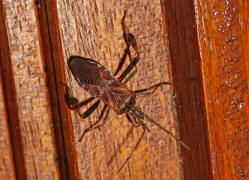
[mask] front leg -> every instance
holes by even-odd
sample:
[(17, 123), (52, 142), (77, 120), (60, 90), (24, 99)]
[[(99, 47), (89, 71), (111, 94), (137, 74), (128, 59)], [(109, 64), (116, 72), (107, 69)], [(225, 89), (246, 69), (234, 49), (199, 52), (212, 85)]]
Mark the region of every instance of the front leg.
[(79, 108), (86, 105), (91, 102), (91, 101), (95, 99), (95, 97), (91, 97), (79, 103), (77, 98), (73, 97), (71, 89), (65, 84), (61, 82), (60, 82), (62, 85), (66, 87), (66, 92), (64, 96), (65, 98), (65, 100), (69, 108), (76, 111), (80, 116), (83, 119), (87, 118), (90, 115), (95, 111), (98, 106), (100, 102), (100, 100), (98, 100), (82, 114), (80, 112)]
[[(109, 107), (108, 110), (107, 107), (107, 105), (105, 105), (101, 112), (101, 113), (97, 121), (95, 122), (86, 129), (84, 131), (78, 141), (81, 142), (83, 138), (86, 133), (91, 131), (97, 129), (101, 128), (106, 122), (109, 115), (110, 109)], [(105, 113), (105, 111), (106, 113), (103, 123), (101, 124), (98, 123), (100, 122), (102, 118)], [(106, 110), (106, 108), (107, 110), (107, 113)]]
[[(140, 52), (139, 52), (135, 37), (132, 33), (130, 33), (129, 29), (126, 25), (125, 23), (126, 11), (125, 11), (121, 22), (123, 31), (123, 35), (125, 42), (127, 46), (124, 56), (123, 56), (116, 72), (115, 71), (115, 76), (122, 67), (124, 63), (124, 61), (128, 53), (130, 63), (120, 76), (118, 78), (119, 81), (122, 81), (135, 67), (135, 70), (131, 73), (134, 74), (135, 74), (137, 70), (136, 69), (136, 65), (140, 59)], [(136, 57), (134, 58), (131, 57), (130, 48), (130, 46), (134, 49), (136, 53)], [(129, 77), (126, 82), (130, 80), (134, 75), (133, 75)]]
[(68, 85), (62, 82), (59, 83), (61, 84), (65, 87), (66, 93), (64, 95), (65, 101), (68, 107), (73, 110), (76, 110), (83, 106), (88, 104), (89, 103), (93, 100), (95, 99), (95, 97), (91, 97), (81, 102), (78, 102), (78, 99), (74, 97), (71, 90)]
[[(126, 12), (125, 10), (124, 15), (121, 21), (123, 32), (123, 36), (128, 48), (128, 50), (131, 45), (135, 51), (138, 57), (140, 54), (140, 53), (138, 49), (135, 37), (131, 32), (130, 34), (129, 28), (126, 26), (125, 21), (127, 10)], [(128, 52), (129, 57), (130, 55), (129, 53), (131, 52)], [(130, 60), (132, 59), (130, 56)]]

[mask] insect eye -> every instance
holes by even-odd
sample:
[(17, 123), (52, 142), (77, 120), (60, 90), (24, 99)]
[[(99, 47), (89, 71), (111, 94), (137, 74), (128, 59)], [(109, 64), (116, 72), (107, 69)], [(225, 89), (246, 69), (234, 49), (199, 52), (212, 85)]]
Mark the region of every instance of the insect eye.
[(135, 111), (134, 113), (135, 113), (138, 118), (139, 116), (139, 119), (144, 119), (143, 113), (142, 115), (139, 111)]
[(139, 108), (135, 107), (134, 107), (130, 109), (132, 110), (132, 112), (140, 119), (144, 119), (144, 116), (142, 112)]

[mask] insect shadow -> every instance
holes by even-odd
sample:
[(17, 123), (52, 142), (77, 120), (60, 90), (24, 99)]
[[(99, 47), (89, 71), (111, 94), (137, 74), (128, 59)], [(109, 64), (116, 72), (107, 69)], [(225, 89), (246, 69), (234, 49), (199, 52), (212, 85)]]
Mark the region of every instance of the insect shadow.
[[(76, 111), (82, 119), (86, 118), (95, 111), (102, 100), (105, 104), (96, 122), (95, 122), (85, 129), (79, 139), (79, 143), (86, 133), (95, 129), (102, 127), (107, 121), (110, 110), (114, 110), (118, 114), (125, 114), (128, 121), (135, 127), (143, 126), (143, 132), (132, 151), (119, 169), (118, 172), (124, 167), (141, 141), (146, 131), (149, 131), (148, 126), (142, 121), (145, 119), (159, 127), (163, 131), (172, 137), (184, 147), (189, 150), (190, 148), (177, 137), (163, 127), (152, 119), (137, 106), (135, 101), (136, 97), (149, 95), (155, 92), (160, 86), (173, 84), (169, 81), (165, 82), (160, 82), (150, 87), (143, 89), (132, 91), (125, 85), (129, 80), (133, 78), (137, 71), (136, 65), (140, 59), (140, 52), (137, 45), (135, 37), (129, 30), (125, 23), (126, 12), (125, 10), (121, 23), (123, 31), (123, 37), (126, 44), (126, 48), (115, 73), (113, 74), (102, 65), (92, 59), (76, 56), (72, 56), (68, 59), (67, 63), (71, 72), (79, 85), (91, 94), (91, 97), (80, 103), (77, 98), (73, 97), (71, 90), (65, 83), (60, 82), (66, 88), (65, 96), (65, 100), (69, 108)], [(130, 63), (122, 73), (120, 76), (116, 77), (122, 68), (128, 55)], [(86, 105), (95, 100), (96, 100), (85, 112), (81, 114), (79, 108)], [(135, 52), (136, 55), (133, 59), (130, 50), (131, 46)]]

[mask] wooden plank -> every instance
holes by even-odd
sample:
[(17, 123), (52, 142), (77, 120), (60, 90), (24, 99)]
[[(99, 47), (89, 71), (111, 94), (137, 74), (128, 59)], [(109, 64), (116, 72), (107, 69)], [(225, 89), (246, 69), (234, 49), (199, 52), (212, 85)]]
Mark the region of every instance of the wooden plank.
[(248, 146), (249, 138), (249, 95), (248, 91), (249, 59), (249, 26), (248, 22), (249, 16), (249, 5), (248, 1), (238, 1), (234, 0), (224, 1), (208, 1), (198, 0), (196, 3), (197, 23), (202, 64), (203, 80), (209, 133), (210, 143), (210, 150), (212, 161), (212, 170), (214, 179), (249, 179), (249, 150)]
[[(46, 81), (43, 64), (40, 53), (39, 40), (37, 29), (37, 25), (35, 17), (34, 2), (25, 0), (3, 0), (3, 5), (5, 16), (9, 42), (11, 61), (16, 92), (17, 107), (13, 107), (18, 109), (18, 119), (20, 126), (21, 138), (21, 142), (23, 145), (23, 154), (24, 162), (21, 169), (26, 169), (27, 179), (59, 179), (59, 177), (56, 158), (57, 158), (56, 148), (54, 144), (52, 121), (46, 85)], [(26, 178), (24, 177), (18, 173), (19, 178)]]
[[(170, 79), (170, 70), (168, 70), (170, 62), (167, 36), (165, 32), (165, 26), (162, 16), (160, 1), (128, 1), (124, 2), (120, 0), (116, 1), (88, 1), (85, 0), (81, 1), (58, 1), (58, 14), (60, 22), (60, 27), (65, 63), (67, 82), (73, 89), (73, 94), (81, 100), (88, 98), (89, 94), (79, 87), (67, 67), (66, 59), (71, 55), (77, 55), (92, 58), (105, 66), (110, 70), (114, 72), (125, 49), (125, 44), (122, 36), (121, 19), (125, 10), (127, 10), (127, 24), (131, 31), (135, 36), (142, 53), (136, 76), (127, 86), (134, 90), (147, 87), (160, 81), (166, 81)], [(80, 178), (87, 179), (182, 179), (181, 162), (179, 154), (179, 146), (174, 140), (161, 131), (157, 127), (146, 122), (150, 130), (143, 139), (140, 145), (121, 172), (117, 173), (118, 169), (127, 157), (131, 151), (142, 132), (142, 128), (134, 129), (128, 139), (121, 145), (125, 138), (126, 134), (131, 126), (123, 115), (117, 116), (112, 110), (107, 122), (103, 128), (89, 133), (83, 138), (82, 143), (77, 142), (83, 130), (96, 120), (102, 108), (99, 108), (91, 117), (84, 120), (79, 117), (75, 112), (72, 112), (72, 121), (76, 146), (79, 172)], [(161, 124), (172, 132), (177, 134), (177, 126), (175, 118), (172, 94), (172, 86), (164, 86), (154, 94), (145, 98), (141, 98), (137, 99), (137, 104), (150, 116), (156, 121)], [(112, 157), (114, 157), (109, 166), (108, 163)], [(82, 112), (87, 109), (83, 107)]]
[(58, 154), (60, 174), (61, 174), (61, 179), (79, 179), (76, 155), (76, 151), (73, 143), (74, 139), (73, 140), (72, 124), (70, 120), (64, 120), (66, 119), (70, 119), (69, 109), (67, 107), (64, 100), (64, 87), (59, 83), (64, 81), (64, 65), (62, 54), (60, 36), (59, 31), (56, 1), (50, 0), (45, 1), (37, 1), (36, 8), (37, 12), (38, 24), (40, 35), (42, 49), (42, 53), (47, 76), (47, 82), (50, 100), (56, 143)]
[(207, 126), (205, 111), (205, 105), (203, 99), (204, 96), (202, 88), (202, 81), (201, 77), (199, 49), (197, 40), (198, 38), (195, 23), (195, 16), (194, 1), (176, 0), (171, 0), (167, 1), (163, 1), (163, 6), (167, 22), (172, 62), (173, 75), (176, 93), (177, 102), (177, 115), (179, 123), (180, 135), (184, 142), (190, 145), (191, 151), (183, 150), (184, 174), (186, 179), (211, 179), (212, 177), (210, 165), (210, 158), (208, 141)]
[(0, 127), (1, 129), (0, 134), (1, 140), (0, 157), (1, 161), (0, 174), (0, 179), (18, 179), (21, 177), (26, 179), (26, 170), (24, 166), (23, 149), (19, 127), (20, 127), (18, 119), (18, 113), (15, 87), (13, 73), (11, 62), (9, 44), (6, 25), (4, 10), (3, 5), (1, 0), (0, 2), (0, 35), (1, 39), (0, 46)]
[(15, 172), (14, 163), (12, 155), (11, 142), (10, 143), (9, 131), (8, 127), (7, 118), (4, 100), (3, 90), (3, 86), (2, 82), (1, 73), (0, 74), (0, 138), (0, 162), (0, 179), (5, 180), (10, 179), (14, 179), (15, 177)]

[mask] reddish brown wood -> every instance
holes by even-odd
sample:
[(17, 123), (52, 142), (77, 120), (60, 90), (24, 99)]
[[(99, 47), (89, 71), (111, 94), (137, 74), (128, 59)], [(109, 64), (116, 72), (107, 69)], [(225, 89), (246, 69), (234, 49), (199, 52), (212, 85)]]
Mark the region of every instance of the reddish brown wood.
[(210, 165), (210, 159), (208, 139), (206, 116), (205, 111), (204, 96), (202, 88), (202, 83), (200, 67), (200, 60), (196, 26), (195, 23), (195, 14), (194, 1), (178, 0), (165, 0), (161, 2), (166, 22), (169, 39), (173, 76), (175, 86), (177, 109), (177, 116), (179, 123), (180, 135), (181, 139), (191, 147), (191, 151), (187, 151), (182, 148), (183, 154), (184, 170), (185, 178), (190, 180), (197, 179), (211, 179), (212, 177)]
[(0, 164), (0, 179), (14, 179), (15, 177), (15, 165), (13, 160), (13, 156), (11, 146), (10, 135), (8, 126), (6, 110), (4, 94), (3, 93), (3, 86), (2, 82), (1, 73), (0, 74), (0, 138), (0, 162), (3, 162), (1, 163)]
[(63, 179), (78, 179), (79, 174), (77, 165), (76, 156), (76, 152), (73, 143), (74, 140), (72, 132), (72, 126), (66, 105), (64, 101), (64, 91), (63, 87), (59, 82), (63, 82), (64, 76), (64, 69), (62, 56), (61, 43), (59, 34), (56, 1), (38, 1), (36, 5), (37, 9), (37, 13), (40, 35), (41, 44), (44, 63), (46, 69), (47, 77), (47, 84), (50, 96), (51, 109), (52, 113), (56, 144), (58, 153), (58, 160), (60, 165), (61, 177)]
[[(6, 172), (2, 172), (0, 174), (9, 173), (9, 177), (19, 179), (26, 179), (27, 175), (26, 174), (26, 169), (24, 165), (24, 160), (23, 147), (20, 129), (18, 114), (18, 108), (16, 100), (16, 92), (10, 55), (10, 51), (8, 43), (9, 43), (7, 33), (4, 11), (2, 1), (0, 1), (0, 35), (1, 39), (0, 48), (0, 68), (1, 88), (4, 94), (0, 93), (1, 99), (4, 99), (5, 103), (1, 105), (5, 105), (4, 109), (6, 114), (7, 115), (0, 118), (1, 124), (5, 124), (10, 130), (1, 133), (1, 138), (5, 138), (8, 143), (9, 138), (11, 144), (5, 143), (6, 147), (5, 148), (9, 150), (9, 157), (1, 157), (1, 164), (4, 165), (4, 159), (10, 161), (5, 163), (5, 164), (10, 166), (5, 169), (5, 170), (1, 168), (1, 172), (7, 170)], [(1, 151), (1, 155), (7, 155), (6, 153)], [(11, 155), (13, 151), (13, 160), (12, 162)], [(5, 114), (3, 112), (1, 115)], [(5, 122), (7, 119), (7, 123)], [(9, 133), (10, 137), (8, 137)], [(11, 145), (11, 149), (10, 146)]]
[[(126, 22), (131, 31), (135, 36), (141, 53), (141, 61), (137, 64), (138, 72), (128, 85), (130, 89), (134, 90), (148, 87), (161, 81), (165, 81), (169, 80), (169, 55), (167, 39), (164, 33), (164, 24), (160, 5), (160, 1), (144, 1), (146, 0), (124, 1), (120, 0), (114, 1), (97, 0), (69, 1), (63, 0), (58, 2), (58, 12), (60, 23), (61, 36), (65, 61), (72, 55), (77, 55), (94, 59), (103, 65), (112, 72), (115, 72), (120, 59), (126, 48), (122, 33), (121, 21), (124, 11), (127, 10), (127, 17)], [(97, 120), (103, 106), (101, 102), (99, 109), (86, 119), (81, 119), (76, 113), (72, 111), (72, 121), (74, 129), (78, 163), (80, 178), (87, 179), (182, 179), (181, 162), (178, 144), (169, 136), (145, 120), (150, 130), (145, 136), (129, 161), (120, 173), (117, 172), (122, 163), (126, 159), (142, 133), (142, 127), (138, 128), (134, 128), (129, 138), (125, 140), (126, 134), (131, 126), (124, 115), (118, 115), (112, 110), (107, 122), (103, 128), (91, 132), (85, 135), (81, 143), (77, 142), (82, 133), (89, 125)], [(172, 86), (164, 86), (150, 96), (137, 98), (137, 103), (144, 111), (156, 121), (175, 134), (177, 134), (177, 128), (173, 103)], [(67, 84), (73, 89), (73, 93), (79, 100), (83, 100), (89, 97), (88, 93), (78, 86), (72, 75), (66, 65)], [(82, 114), (90, 105), (81, 109)], [(129, 63), (128, 58), (125, 67)], [(114, 157), (110, 164), (108, 162)]]
[(8, 40), (6, 37), (4, 44), (9, 46), (9, 52), (7, 52), (6, 57), (3, 62), (7, 75), (1, 76), (4, 78), (11, 78), (4, 81), (4, 86), (9, 87), (5, 94), (11, 93), (7, 96), (6, 104), (10, 103), (11, 106), (8, 110), (7, 117), (16, 122), (12, 128), (13, 132), (18, 134), (10, 137), (13, 138), (13, 143), (21, 144), (20, 147), (13, 148), (14, 155), (21, 159), (20, 162), (15, 163), (16, 167), (16, 176), (21, 179), (23, 178), (32, 179), (57, 179), (59, 176), (56, 158), (57, 158), (57, 154), (54, 142), (52, 119), (46, 84), (46, 75), (44, 72), (44, 68), (40, 53), (39, 39), (36, 22), (33, 1), (25, 0), (3, 0), (3, 9), (6, 25), (6, 29)]
[[(249, 2), (232, 0), (222, 1), (200, 0), (193, 1), (175, 0), (148, 1), (144, 0), (125, 1), (85, 0), (78, 1), (26, 0), (5, 0), (0, 2), (0, 121), (1, 137), (0, 160), (8, 163), (0, 165), (0, 179), (22, 178), (37, 179), (184, 179), (249, 179), (249, 150), (248, 146), (249, 126), (249, 97), (248, 88), (249, 66), (249, 36), (248, 32)], [(127, 86), (134, 90), (147, 87), (160, 81), (174, 80), (175, 88), (165, 86), (149, 97), (140, 98), (136, 101), (146, 113), (169, 130), (176, 134), (179, 125), (181, 139), (191, 147), (191, 151), (180, 148), (175, 141), (149, 123), (147, 123), (151, 131), (147, 134), (134, 154), (122, 171), (118, 175), (117, 170), (131, 151), (142, 132), (142, 128), (134, 128), (128, 139), (124, 140), (130, 125), (124, 117), (111, 112), (106, 125), (99, 130), (91, 132), (84, 137), (81, 144), (77, 141), (84, 129), (98, 117), (103, 105), (88, 119), (83, 120), (75, 113), (68, 110), (63, 96), (64, 90), (59, 81), (67, 82), (73, 89), (73, 93), (82, 100), (90, 96), (77, 85), (70, 73), (65, 62), (70, 55), (78, 55), (94, 59), (114, 73), (125, 46), (122, 36), (121, 21), (124, 10), (128, 12), (127, 25), (135, 36), (141, 52), (141, 60), (138, 64), (138, 73)], [(177, 114), (174, 112), (176, 103)], [(180, 157), (180, 149), (183, 153)]]
[(243, 1), (232, 0), (224, 1), (210, 1), (198, 0), (196, 3), (196, 12), (200, 51), (201, 57), (205, 97), (210, 143), (210, 149), (212, 161), (212, 170), (214, 179), (224, 180), (231, 179), (249, 179), (249, 92), (248, 88), (249, 72), (249, 25), (248, 21), (249, 17), (249, 1)]

